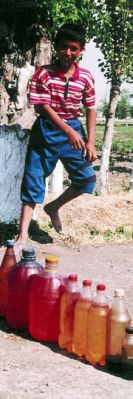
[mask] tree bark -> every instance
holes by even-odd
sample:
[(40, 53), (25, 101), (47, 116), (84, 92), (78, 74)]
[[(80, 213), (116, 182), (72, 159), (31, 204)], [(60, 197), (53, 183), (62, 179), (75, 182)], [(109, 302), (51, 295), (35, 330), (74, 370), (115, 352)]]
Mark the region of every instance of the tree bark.
[(109, 171), (109, 161), (112, 143), (114, 125), (115, 119), (115, 115), (116, 109), (120, 94), (120, 87), (118, 86), (115, 87), (113, 86), (110, 91), (110, 97), (108, 113), (105, 126), (103, 142), (101, 158), (100, 175), (100, 179), (98, 191), (99, 194), (106, 194), (108, 191)]
[[(19, 218), (21, 209), (20, 194), (20, 189), (24, 168), (24, 164), (28, 141), (31, 127), (36, 117), (33, 106), (29, 106), (27, 102), (27, 95), (29, 82), (33, 75), (36, 67), (50, 62), (51, 54), (51, 43), (44, 37), (42, 37), (34, 50), (33, 55), (31, 51), (26, 55), (27, 59), (24, 65), (20, 68), (16, 65), (13, 57), (11, 62), (5, 58), (1, 65), (3, 72), (3, 77), (0, 86), (0, 154), (1, 152), (0, 169), (0, 221), (7, 223)], [(63, 166), (59, 161), (53, 173), (46, 181), (46, 196), (49, 192), (55, 194), (60, 194), (63, 190)], [(25, 136), (25, 130), (27, 133), (27, 128), (29, 131)], [(32, 57), (33, 65), (30, 64)]]
[(0, 159), (0, 221), (2, 222), (9, 223), (15, 219), (19, 218), (21, 209), (20, 194), (20, 189), (24, 167), (26, 153), (30, 130), (22, 130), (20, 125), (11, 126), (4, 125), (0, 127), (0, 150), (1, 154)]

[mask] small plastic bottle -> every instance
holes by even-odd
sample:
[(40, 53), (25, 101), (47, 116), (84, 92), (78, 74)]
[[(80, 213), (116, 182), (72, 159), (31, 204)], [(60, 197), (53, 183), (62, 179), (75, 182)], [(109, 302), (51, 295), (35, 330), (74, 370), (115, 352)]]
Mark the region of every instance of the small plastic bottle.
[(85, 356), (87, 340), (88, 322), (88, 312), (92, 303), (92, 297), (90, 289), (92, 282), (89, 280), (83, 280), (83, 286), (82, 291), (78, 300), (75, 306), (74, 317), (74, 329), (73, 340), (72, 349), (74, 353), (80, 357), (81, 357)]
[(59, 332), (60, 305), (61, 296), (64, 292), (67, 281), (67, 277), (62, 275), (59, 271), (59, 258), (54, 255), (48, 255), (45, 259), (46, 266), (44, 271), (41, 275), (33, 276), (30, 287), (29, 304), (29, 331), (32, 337), (38, 340), (46, 342), (58, 342)]
[(98, 284), (96, 288), (97, 289), (96, 294), (96, 296), (93, 301), (88, 313), (88, 326), (87, 341), (86, 352), (85, 356), (89, 363), (93, 365), (99, 364), (103, 367), (106, 363), (106, 348), (107, 326), (107, 316), (109, 311), (109, 307), (106, 300), (105, 295), (106, 286), (103, 284)]
[(107, 332), (107, 365), (110, 370), (116, 373), (121, 373), (121, 362), (122, 348), (122, 344), (125, 334), (125, 328), (129, 326), (131, 321), (131, 320), (125, 299), (124, 293), (124, 289), (118, 289), (114, 291), (114, 297), (113, 301), (112, 306), (108, 315)]
[(74, 322), (74, 311), (75, 305), (77, 301), (79, 298), (79, 290), (77, 281), (78, 281), (77, 275), (72, 274), (68, 276), (68, 284), (66, 292), (62, 295), (61, 301), (60, 314), (60, 325), (59, 344), (60, 348), (65, 349), (70, 352), (72, 352), (72, 342), (73, 338)]
[(123, 377), (129, 380), (133, 380), (133, 328), (132, 326), (125, 328), (126, 334), (123, 341), (122, 346), (122, 367)]
[(34, 249), (24, 249), (22, 252), (22, 256), (20, 261), (14, 266), (10, 272), (9, 277), (9, 288), (7, 305), (6, 310), (6, 321), (9, 326), (15, 329), (23, 330), (28, 329), (29, 313), (29, 295), (30, 279), (33, 274), (38, 274), (42, 272), (43, 266), (36, 262), (36, 257)]
[(0, 271), (0, 316), (5, 316), (6, 307), (7, 303), (8, 293), (8, 277), (9, 273), (14, 265), (16, 264), (16, 259), (14, 251), (14, 241), (12, 240), (7, 240), (6, 246), (7, 246), (3, 259), (1, 264)]
[(124, 290), (123, 289), (119, 289), (114, 291), (114, 299), (108, 317), (108, 327), (107, 348), (107, 355), (121, 355), (122, 353), (122, 344), (125, 334), (125, 328), (129, 326), (131, 321), (131, 317), (130, 317), (125, 298)]

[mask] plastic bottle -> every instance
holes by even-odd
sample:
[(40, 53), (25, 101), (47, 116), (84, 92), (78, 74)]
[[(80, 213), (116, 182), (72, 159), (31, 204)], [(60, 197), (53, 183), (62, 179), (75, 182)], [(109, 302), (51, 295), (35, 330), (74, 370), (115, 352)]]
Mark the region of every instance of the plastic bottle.
[(63, 295), (61, 299), (60, 318), (60, 325), (59, 344), (60, 348), (68, 350), (70, 352), (72, 352), (73, 330), (74, 330), (74, 311), (75, 305), (77, 301), (79, 298), (79, 290), (77, 282), (78, 280), (77, 275), (72, 274), (68, 276), (68, 284), (66, 292)]
[(5, 316), (6, 307), (8, 295), (8, 276), (11, 269), (16, 263), (16, 259), (13, 247), (14, 245), (14, 241), (12, 240), (7, 240), (7, 244), (6, 245), (7, 247), (1, 264), (0, 271), (0, 316)]
[(93, 365), (99, 364), (102, 366), (104, 366), (106, 362), (106, 347), (107, 325), (107, 317), (109, 310), (109, 306), (108, 306), (106, 301), (105, 294), (106, 286), (103, 284), (98, 284), (97, 287), (96, 296), (92, 303), (92, 305), (88, 313), (88, 325), (87, 342), (85, 358)]
[(92, 296), (90, 290), (90, 288), (92, 284), (92, 282), (88, 280), (83, 280), (83, 288), (79, 298), (75, 306), (74, 317), (74, 329), (73, 340), (72, 349), (74, 353), (80, 357), (86, 356), (85, 355), (87, 340), (88, 320), (88, 312), (92, 303)]
[(9, 291), (7, 304), (6, 315), (6, 321), (9, 326), (15, 329), (23, 330), (28, 328), (28, 323), (29, 315), (28, 317), (29, 305), (29, 293), (30, 279), (33, 274), (38, 274), (42, 272), (43, 268), (44, 267), (36, 262), (36, 258), (34, 249), (24, 249), (22, 252), (22, 256), (20, 261), (14, 266), (9, 275)]
[(125, 328), (129, 326), (131, 321), (131, 320), (125, 300), (124, 291), (123, 289), (118, 289), (114, 291), (114, 299), (108, 317), (107, 343), (107, 364), (108, 368), (114, 372), (118, 373), (120, 372), (121, 374), (121, 362), (122, 348), (122, 344), (125, 334)]
[(44, 271), (41, 275), (33, 276), (30, 288), (29, 305), (29, 331), (32, 337), (36, 338), (38, 340), (48, 342), (58, 342), (59, 332), (60, 303), (61, 296), (65, 289), (67, 282), (67, 277), (60, 274), (58, 269), (59, 269), (58, 263), (59, 261), (58, 257), (53, 255), (45, 257), (46, 266)]
[(133, 380), (133, 327), (130, 326), (125, 329), (126, 333), (126, 334), (123, 341), (122, 346), (122, 367), (123, 377), (129, 380)]

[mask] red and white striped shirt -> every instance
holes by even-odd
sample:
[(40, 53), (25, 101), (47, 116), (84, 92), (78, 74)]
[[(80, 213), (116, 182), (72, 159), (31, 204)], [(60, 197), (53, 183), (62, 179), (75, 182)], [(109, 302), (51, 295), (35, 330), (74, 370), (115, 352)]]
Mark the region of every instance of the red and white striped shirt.
[[(95, 108), (95, 93), (94, 80), (90, 72), (86, 69), (79, 67), (77, 63), (75, 63), (75, 71), (71, 78), (67, 79), (64, 75), (62, 71), (58, 68), (56, 64), (47, 65), (39, 67), (32, 79), (29, 95), (29, 103), (36, 105), (47, 104), (51, 106), (61, 118), (67, 120), (76, 118), (81, 115), (80, 108), (81, 102), (85, 108)], [(67, 95), (66, 93), (67, 88)]]

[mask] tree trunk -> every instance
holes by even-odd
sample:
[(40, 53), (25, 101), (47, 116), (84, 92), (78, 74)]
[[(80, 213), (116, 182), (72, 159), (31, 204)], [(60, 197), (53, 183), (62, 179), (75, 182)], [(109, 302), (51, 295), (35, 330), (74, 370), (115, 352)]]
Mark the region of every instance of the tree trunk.
[[(51, 43), (44, 37), (42, 37), (33, 52), (29, 51), (26, 55), (27, 59), (22, 67), (18, 68), (15, 64), (14, 57), (10, 63), (5, 54), (5, 58), (1, 65), (3, 73), (3, 76), (0, 85), (0, 152), (1, 154), (0, 167), (0, 221), (8, 223), (19, 217), (21, 208), (20, 195), (20, 187), (24, 169), (24, 164), (29, 135), (24, 139), (25, 133), (29, 128), (29, 134), (32, 125), (34, 122), (36, 117), (33, 106), (29, 106), (27, 102), (27, 95), (29, 83), (34, 73), (36, 67), (50, 62), (51, 54)], [(46, 181), (46, 196), (49, 192), (59, 194), (63, 191), (63, 166), (59, 161), (53, 173)], [(31, 66), (31, 57), (33, 62)]]
[(24, 167), (25, 158), (27, 146), (29, 135), (30, 130), (22, 130), (19, 125), (10, 126), (4, 125), (0, 127), (0, 149), (1, 153), (0, 162), (0, 221), (2, 222), (9, 223), (15, 219), (19, 218), (21, 209), (20, 194), (20, 189)]
[(118, 86), (116, 87), (112, 87), (110, 93), (110, 98), (108, 111), (108, 115), (106, 119), (105, 129), (104, 134), (101, 159), (100, 173), (99, 194), (106, 194), (108, 190), (108, 186), (109, 168), (109, 161), (111, 148), (112, 142), (114, 125), (115, 119), (115, 115), (116, 109), (120, 94), (120, 87)]

